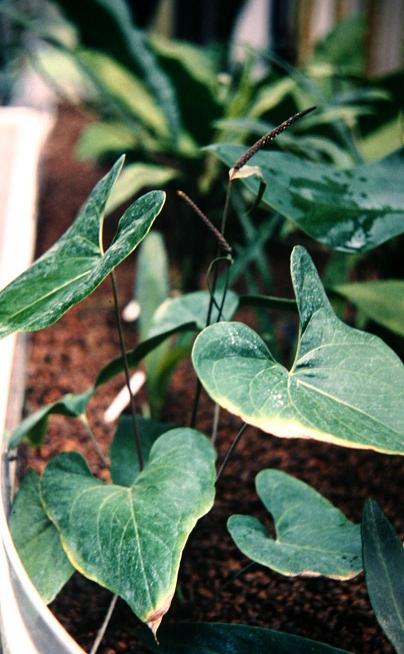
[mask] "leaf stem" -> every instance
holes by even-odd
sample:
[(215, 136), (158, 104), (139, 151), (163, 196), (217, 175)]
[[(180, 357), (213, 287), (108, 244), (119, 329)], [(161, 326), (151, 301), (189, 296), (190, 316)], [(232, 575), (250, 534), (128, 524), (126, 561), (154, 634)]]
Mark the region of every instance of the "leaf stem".
[(224, 582), (220, 590), (222, 590), (222, 591), (235, 581), (238, 578), (244, 574), (253, 567), (257, 565), (255, 561), (251, 561), (251, 562), (233, 574), (229, 575), (228, 579)]
[(104, 619), (95, 639), (89, 654), (96, 654), (97, 651), (104, 637), (107, 628), (115, 608), (116, 603), (118, 599), (118, 595), (114, 595), (111, 601)]
[(216, 480), (216, 484), (217, 484), (222, 475), (225, 468), (232, 454), (239, 442), (244, 432), (248, 426), (247, 423), (243, 423), (243, 424), (236, 435), (232, 443), (228, 449), (226, 453), (222, 463), (217, 473)]
[(123, 360), (126, 383), (130, 397), (131, 414), (133, 431), (135, 439), (136, 448), (140, 470), (143, 470), (144, 466), (143, 456), (141, 446), (141, 440), (136, 418), (136, 407), (134, 397), (131, 389), (129, 367), (125, 345), (121, 318), (119, 308), (118, 296), (116, 280), (114, 270), (110, 274), (112, 285), (115, 312), (119, 336), (120, 346)]
[[(220, 235), (224, 237), (225, 230), (229, 213), (231, 190), (232, 187), (230, 178), (227, 184), (225, 203), (221, 223)], [(193, 428), (195, 427), (199, 404), (202, 387), (198, 377), (197, 379), (195, 389), (195, 395), (191, 414), (190, 427)], [(214, 275), (212, 285), (206, 321), (206, 326), (210, 325), (213, 307), (215, 303), (215, 295), (218, 278), (218, 267), (216, 266), (214, 271)], [(227, 275), (221, 304), (221, 308), (218, 313), (217, 322), (220, 321), (229, 282), (229, 275)], [(214, 421), (212, 429), (212, 437), (217, 430), (217, 426)], [(216, 260), (218, 257), (219, 253), (217, 253)]]
[(109, 467), (109, 462), (107, 458), (104, 454), (100, 446), (90, 425), (86, 413), (80, 416), (80, 421), (86, 430), (87, 433), (94, 448), (102, 462), (105, 467)]

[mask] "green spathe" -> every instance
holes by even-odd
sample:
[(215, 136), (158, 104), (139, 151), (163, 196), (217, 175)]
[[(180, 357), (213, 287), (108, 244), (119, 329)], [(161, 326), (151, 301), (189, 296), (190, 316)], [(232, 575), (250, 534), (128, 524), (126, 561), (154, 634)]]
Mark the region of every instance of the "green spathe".
[(215, 455), (213, 447), (205, 436), (193, 429), (180, 428), (167, 431), (153, 444), (147, 464), (131, 487), (103, 483), (92, 476), (84, 459), (78, 453), (68, 453), (57, 456), (47, 467), (42, 479), (42, 492), (46, 509), (60, 533), (63, 546), (71, 562), (82, 574), (122, 597), (138, 617), (156, 633), (162, 618), (170, 606), (176, 583), (182, 551), (189, 535), (199, 518), (209, 511), (213, 504), (215, 476)]
[(298, 576), (315, 577), (320, 575), (339, 580), (349, 579), (357, 575), (362, 568), (360, 526), (351, 522), (327, 500), (307, 484), (281, 471), (267, 469), (260, 472), (256, 478), (256, 487), (257, 493), (268, 511), (273, 516), (276, 532), (276, 539), (272, 538), (262, 523), (252, 516), (236, 515), (231, 516), (228, 521), (228, 529), (237, 547), (249, 558), (286, 576)]
[(349, 447), (364, 448), (392, 454), (404, 454), (404, 368), (400, 358), (378, 338), (347, 326), (336, 317), (328, 300), (313, 263), (307, 252), (300, 246), (293, 249), (291, 260), (291, 272), (300, 318), (300, 335), (295, 361), (290, 371), (276, 361), (261, 338), (252, 329), (241, 323), (219, 323), (204, 330), (195, 341), (192, 358), (198, 376), (209, 395), (220, 405), (240, 417), (248, 423), (276, 436), (312, 438)]
[(123, 164), (122, 156), (106, 176), (96, 185), (72, 226), (65, 233), (51, 248), (26, 271), (4, 289), (0, 294), (0, 338), (15, 331), (34, 331), (48, 326), (55, 322), (70, 308), (90, 294), (105, 278), (109, 273), (131, 253), (147, 234), (153, 222), (160, 212), (165, 200), (165, 194), (160, 191), (152, 191), (141, 197), (129, 207), (121, 217), (115, 237), (109, 248), (103, 254), (102, 243), (103, 223), (106, 204)]
[[(404, 147), (382, 160), (371, 164), (364, 164), (348, 170), (339, 170), (331, 165), (311, 162), (286, 153), (259, 151), (251, 160), (251, 164), (260, 168), (266, 187), (262, 200), (266, 205), (292, 221), (313, 238), (327, 245), (331, 248), (350, 252), (367, 251), (404, 232), (404, 191), (402, 183), (404, 171)], [(231, 168), (245, 150), (243, 146), (219, 144), (208, 147), (225, 163)], [(241, 180), (256, 196), (261, 182), (255, 175)]]
[(61, 544), (59, 533), (47, 515), (42, 504), (40, 496), (40, 481), (37, 474), (33, 470), (29, 470), (21, 483), (15, 499), (10, 516), (10, 528), (15, 546), (23, 564), (28, 574), (43, 600), (47, 604), (53, 600), (74, 572), (74, 569), (67, 558)]

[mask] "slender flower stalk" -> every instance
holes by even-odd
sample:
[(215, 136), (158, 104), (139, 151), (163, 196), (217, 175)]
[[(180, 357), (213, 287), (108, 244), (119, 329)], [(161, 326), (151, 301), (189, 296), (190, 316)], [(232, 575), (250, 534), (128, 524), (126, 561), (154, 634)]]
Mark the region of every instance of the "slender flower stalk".
[(220, 248), (228, 254), (231, 254), (232, 248), (224, 237), (222, 233), (217, 229), (206, 215), (202, 211), (191, 199), (186, 193), (181, 190), (177, 190), (177, 195), (183, 199), (201, 219), (203, 222), (209, 229), (212, 232), (216, 239)]
[(132, 425), (135, 439), (136, 448), (140, 470), (142, 470), (144, 466), (143, 456), (141, 446), (141, 439), (136, 419), (136, 407), (133, 393), (131, 388), (129, 368), (124, 339), (122, 324), (120, 315), (119, 306), (117, 287), (114, 271), (110, 274), (112, 285), (115, 312), (117, 323), (121, 351), (123, 359), (126, 383), (130, 397)]
[(317, 108), (314, 106), (293, 115), (269, 132), (256, 141), (236, 162), (230, 170), (229, 175), (230, 181), (235, 175), (255, 154), (296, 122)]

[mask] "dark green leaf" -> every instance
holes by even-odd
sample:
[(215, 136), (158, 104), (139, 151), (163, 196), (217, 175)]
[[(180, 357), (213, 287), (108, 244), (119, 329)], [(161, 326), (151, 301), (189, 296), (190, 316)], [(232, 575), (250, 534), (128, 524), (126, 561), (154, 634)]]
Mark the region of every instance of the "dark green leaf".
[[(196, 329), (202, 329), (205, 327), (210, 299), (210, 294), (206, 291), (197, 291), (173, 298), (169, 298), (158, 308), (153, 317), (147, 336), (152, 338), (166, 330), (170, 330), (183, 324), (193, 323)], [(225, 302), (223, 308), (223, 319), (229, 320), (238, 308), (238, 298), (237, 294), (229, 290), (226, 295)], [(214, 305), (212, 312), (211, 321), (216, 322), (218, 315), (218, 308)], [(221, 291), (215, 294), (216, 303), (220, 305), (222, 296)]]
[(248, 423), (276, 436), (312, 438), (350, 447), (367, 448), (393, 454), (404, 454), (404, 366), (398, 357), (378, 338), (347, 326), (336, 317), (327, 298), (311, 258), (301, 246), (293, 249), (291, 261), (291, 272), (300, 318), (300, 337), (294, 363), (290, 371), (276, 361), (261, 338), (250, 328), (240, 323), (219, 323), (204, 330), (196, 339), (193, 351), (193, 363), (198, 376), (210, 396), (216, 402)]
[(73, 22), (77, 29), (83, 44), (101, 51), (111, 56), (130, 70), (136, 71), (143, 77), (165, 115), (168, 129), (174, 142), (177, 140), (179, 132), (178, 110), (174, 91), (168, 78), (158, 64), (153, 53), (147, 44), (145, 36), (134, 24), (128, 7), (124, 0), (116, 0), (109, 2), (102, 0), (86, 0), (85, 4), (72, 2), (68, 0), (52, 0), (61, 8), (68, 19)]
[(338, 649), (328, 645), (295, 635), (269, 629), (249, 626), (240, 624), (213, 624), (205, 623), (177, 624), (163, 625), (159, 634), (159, 645), (154, 642), (151, 637), (146, 634), (147, 642), (153, 653), (160, 654), (349, 654), (344, 650)]
[[(125, 486), (131, 486), (134, 482), (139, 473), (139, 465), (135, 437), (133, 431), (132, 417), (124, 413), (120, 418), (118, 426), (111, 445), (110, 452), (111, 461), (110, 472), (113, 483)], [(173, 428), (172, 424), (157, 421), (149, 418), (144, 418), (138, 415), (137, 422), (140, 438), (144, 464), (148, 461), (151, 449), (154, 443), (159, 436)]]
[(379, 280), (372, 281), (344, 284), (333, 286), (333, 290), (354, 304), (370, 319), (403, 336), (404, 336), (404, 282), (400, 280)]
[(296, 576), (315, 577), (320, 575), (341, 580), (349, 579), (357, 575), (362, 569), (360, 526), (351, 522), (327, 500), (307, 484), (283, 472), (275, 470), (263, 470), (256, 476), (256, 487), (257, 493), (268, 511), (273, 516), (276, 532), (276, 539), (272, 538), (262, 523), (252, 516), (234, 515), (230, 517), (227, 524), (229, 532), (238, 548), (249, 558), (286, 576)]
[[(130, 367), (135, 367), (152, 351), (171, 336), (196, 331), (203, 328), (205, 324), (209, 301), (209, 293), (205, 291), (198, 291), (174, 298), (166, 300), (155, 313), (150, 326), (149, 337), (127, 353), (128, 362)], [(104, 367), (98, 375), (95, 385), (83, 393), (75, 395), (69, 393), (56, 402), (44, 406), (26, 418), (10, 435), (9, 447), (14, 448), (26, 435), (33, 444), (39, 444), (46, 428), (48, 415), (57, 414), (79, 417), (85, 413), (88, 404), (98, 387), (105, 383), (124, 370), (123, 357), (117, 357)], [(238, 297), (233, 291), (228, 291), (224, 305), (223, 314), (226, 319), (231, 318), (238, 305)], [(170, 350), (174, 363), (188, 353), (188, 346)], [(218, 312), (215, 306), (212, 312), (213, 321), (217, 318)], [(219, 303), (222, 295), (218, 293), (215, 298)], [(170, 365), (170, 356), (164, 364)], [(35, 433), (41, 437), (34, 438)]]
[(371, 603), (379, 623), (396, 650), (398, 654), (402, 654), (404, 650), (404, 554), (403, 545), (395, 532), (393, 527), (375, 501), (368, 500), (365, 505), (362, 524), (363, 560), (367, 586)]
[(175, 588), (182, 551), (189, 535), (199, 518), (210, 510), (214, 499), (215, 469), (215, 452), (207, 437), (192, 429), (182, 428), (166, 432), (153, 444), (147, 464), (131, 487), (106, 484), (93, 477), (84, 459), (77, 453), (66, 453), (58, 456), (49, 463), (42, 478), (42, 494), (46, 509), (61, 535), (64, 548), (70, 560), (82, 574), (104, 586), (125, 600), (137, 616), (155, 632), (170, 605)]
[(74, 569), (67, 558), (61, 545), (59, 533), (46, 514), (40, 498), (40, 482), (38, 476), (33, 470), (29, 470), (22, 481), (14, 502), (10, 517), (10, 530), (18, 553), (27, 572), (45, 603), (50, 603), (56, 596), (73, 573)]
[[(358, 166), (349, 170), (338, 170), (332, 165), (310, 162), (285, 153), (260, 151), (251, 160), (251, 164), (260, 167), (267, 186), (262, 200), (271, 208), (292, 221), (313, 238), (335, 249), (351, 252), (370, 250), (404, 231), (404, 189), (401, 183), (404, 173), (404, 147), (384, 159), (375, 163)], [(231, 168), (245, 149), (241, 146), (220, 144), (208, 148)], [(251, 191), (255, 198), (259, 187), (259, 179), (254, 175), (241, 180)]]
[(113, 242), (104, 254), (102, 250), (102, 231), (105, 207), (124, 160), (120, 159), (111, 170), (96, 186), (73, 224), (54, 246), (0, 293), (0, 336), (5, 336), (15, 331), (34, 331), (48, 326), (56, 321), (70, 308), (90, 294), (105, 278), (109, 273), (131, 253), (146, 235), (163, 206), (165, 198), (164, 192), (153, 191), (141, 197), (127, 209), (121, 218)]
[(15, 448), (25, 436), (32, 445), (39, 445), (46, 431), (48, 419), (48, 416), (54, 414), (75, 417), (79, 417), (84, 415), (88, 404), (94, 392), (93, 387), (81, 394), (67, 394), (55, 402), (45, 405), (23, 420), (20, 424), (12, 433), (9, 443), (9, 448)]

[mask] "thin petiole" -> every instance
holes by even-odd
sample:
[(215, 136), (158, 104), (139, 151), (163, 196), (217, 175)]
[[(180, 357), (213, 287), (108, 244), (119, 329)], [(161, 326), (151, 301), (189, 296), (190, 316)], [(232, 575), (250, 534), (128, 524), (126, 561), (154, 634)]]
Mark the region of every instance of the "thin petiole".
[[(218, 278), (218, 267), (216, 266), (214, 270), (214, 274), (212, 284), (210, 291), (210, 298), (207, 315), (206, 326), (210, 325), (212, 315), (213, 307), (216, 302), (215, 299), (215, 295)], [(230, 205), (231, 189), (231, 180), (228, 180), (225, 203), (222, 217), (220, 233), (224, 237)], [(198, 378), (197, 380), (195, 390), (195, 394), (191, 416), (190, 425), (193, 429), (195, 426), (202, 387)], [(221, 308), (218, 313), (217, 322), (220, 321), (225, 298), (226, 297), (229, 275), (227, 275), (222, 299)], [(214, 430), (216, 425), (213, 425), (212, 433)]]
[(86, 430), (87, 433), (94, 448), (102, 462), (105, 467), (109, 467), (109, 462), (107, 458), (104, 454), (100, 446), (90, 425), (86, 414), (80, 415), (80, 421)]
[(231, 584), (238, 578), (247, 572), (253, 567), (258, 564), (255, 563), (257, 562), (251, 561), (251, 562), (233, 574), (229, 576), (227, 580), (224, 583), (221, 588), (221, 590), (223, 590), (229, 586)]
[(115, 608), (116, 603), (118, 599), (118, 595), (114, 595), (111, 601), (107, 611), (106, 615), (102, 624), (98, 632), (89, 654), (96, 654), (101, 643), (103, 639), (107, 628)]
[(227, 451), (220, 467), (217, 473), (216, 480), (216, 485), (221, 477), (233, 452), (237, 446), (244, 432), (248, 426), (247, 423), (243, 423), (240, 429), (236, 435), (232, 443)]
[(121, 352), (123, 359), (126, 383), (130, 398), (132, 424), (140, 470), (143, 470), (144, 466), (143, 456), (141, 446), (141, 440), (136, 418), (136, 409), (135, 402), (130, 383), (130, 375), (128, 362), (125, 345), (121, 318), (119, 308), (118, 295), (115, 275), (113, 270), (110, 274), (112, 285), (115, 312), (119, 336)]

